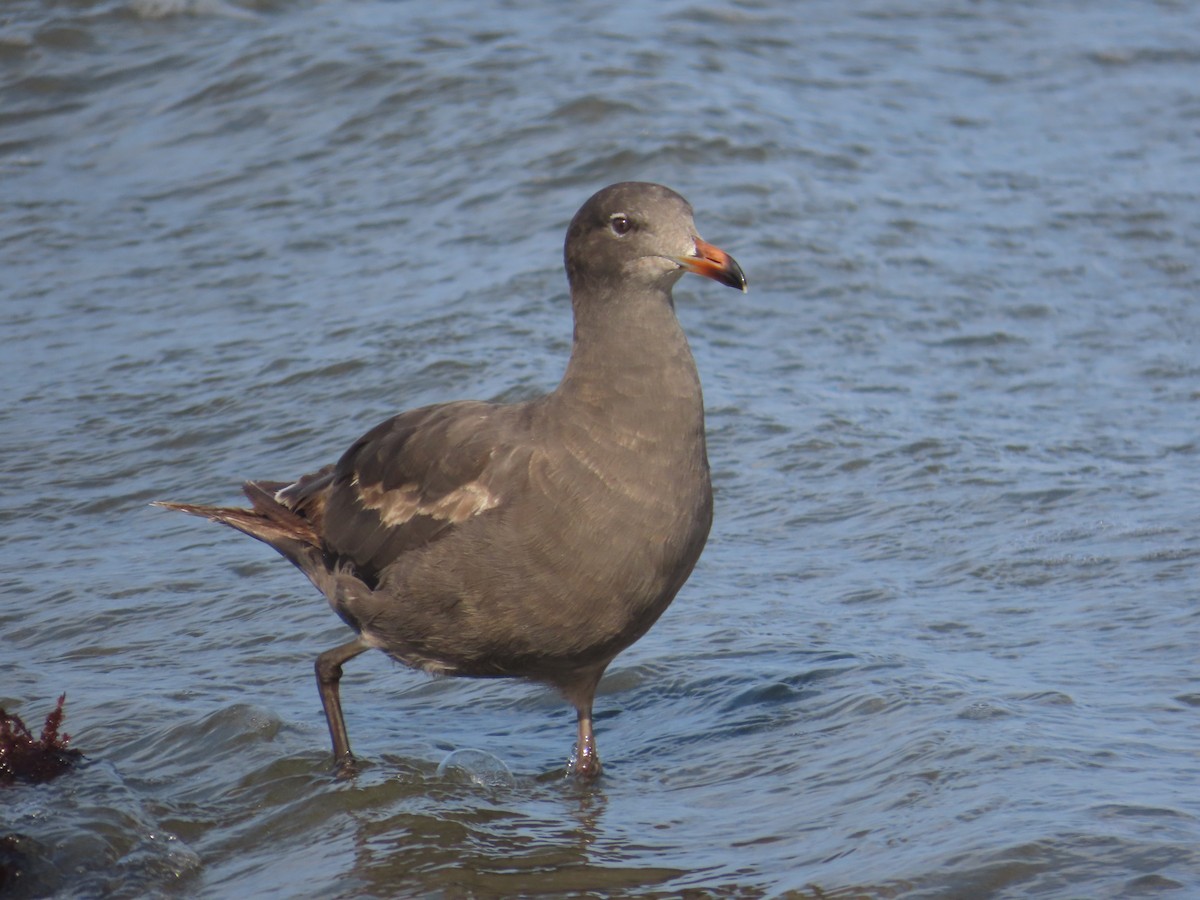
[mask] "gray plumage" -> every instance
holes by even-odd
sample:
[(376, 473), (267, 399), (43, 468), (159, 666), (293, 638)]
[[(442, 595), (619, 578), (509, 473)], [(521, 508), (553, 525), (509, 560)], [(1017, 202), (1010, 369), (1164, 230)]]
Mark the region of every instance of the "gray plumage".
[(689, 270), (745, 290), (745, 277), (730, 256), (698, 239), (687, 201), (657, 184), (621, 183), (598, 192), (575, 214), (565, 240), (565, 260), (575, 319), (573, 351), (561, 384), (546, 396), (512, 405), (460, 401), (417, 409), (385, 421), (355, 442), (337, 463), (293, 483), (252, 481), (244, 485), (251, 509), (160, 503), (221, 522), (269, 544), (304, 572), (358, 636), (317, 658), (318, 681), (338, 765), (348, 767), (352, 760), (337, 689), (343, 662), (374, 647), (409, 666), (444, 675), (528, 678), (556, 686), (578, 711), (578, 738), (569, 769), (587, 778), (601, 771), (592, 730), (592, 703), (599, 678), (615, 656), (643, 635), (666, 609), (698, 560), (711, 526), (712, 508), (700, 379), (675, 313), (670, 289)]

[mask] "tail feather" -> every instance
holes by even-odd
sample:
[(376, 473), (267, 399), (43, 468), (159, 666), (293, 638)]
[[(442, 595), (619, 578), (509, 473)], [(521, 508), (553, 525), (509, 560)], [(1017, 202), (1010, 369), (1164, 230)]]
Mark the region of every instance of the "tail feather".
[(150, 505), (199, 516), (231, 527), (272, 547), (303, 569), (302, 558), (306, 561), (312, 550), (320, 551), (321, 542), (310, 523), (275, 501), (264, 491), (251, 497), (254, 509), (199, 505), (158, 500)]

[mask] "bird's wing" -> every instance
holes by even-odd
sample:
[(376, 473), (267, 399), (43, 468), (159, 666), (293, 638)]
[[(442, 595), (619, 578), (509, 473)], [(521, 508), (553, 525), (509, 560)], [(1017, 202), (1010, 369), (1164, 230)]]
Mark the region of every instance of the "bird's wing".
[(352, 563), (362, 577), (371, 582), (382, 569), (404, 553), (438, 540), (471, 518), (501, 506), (506, 499), (499, 472), (512, 459), (506, 448), (513, 446), (511, 430), (520, 427), (521, 407), (458, 401), (409, 411), (383, 422), (352, 445), (332, 470), (314, 474), (311, 488), (296, 484), (297, 502), (304, 503), (306, 495), (321, 495), (321, 533), (326, 549), (341, 561)]

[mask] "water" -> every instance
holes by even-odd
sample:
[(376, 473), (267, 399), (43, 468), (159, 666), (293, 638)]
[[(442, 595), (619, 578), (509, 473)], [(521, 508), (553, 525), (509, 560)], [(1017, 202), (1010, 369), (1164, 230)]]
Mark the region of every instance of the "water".
[[(3, 337), (0, 418), (0, 703), (34, 723), (67, 691), (67, 729), (90, 763), (70, 777), (0, 795), (3, 859), (22, 871), (11, 896), (388, 897), (505, 895), (969, 898), (1187, 896), (1200, 894), (1198, 361), (1200, 221), (1200, 9), (1185, 3), (668, 2), (630, 10), (603, 3), (496, 5), (190, 0), (11, 0), (0, 12), (0, 254)], [(607, 773), (594, 787), (562, 781), (574, 717), (552, 692), (519, 683), (426, 680), (370, 653), (349, 665), (343, 695), (362, 774), (334, 781), (310, 663), (348, 633), (301, 577), (264, 547), (207, 524), (146, 507), (152, 498), (233, 502), (242, 477), (292, 477), (333, 459), (358, 435), (392, 412), (441, 399), (526, 397), (557, 383), (570, 341), (559, 245), (567, 219), (597, 187), (629, 177), (668, 183), (693, 201), (702, 235), (736, 255), (752, 282), (748, 297), (690, 278), (675, 293), (704, 378), (717, 502), (715, 530), (697, 572), (658, 627), (613, 664), (598, 701), (598, 739)]]

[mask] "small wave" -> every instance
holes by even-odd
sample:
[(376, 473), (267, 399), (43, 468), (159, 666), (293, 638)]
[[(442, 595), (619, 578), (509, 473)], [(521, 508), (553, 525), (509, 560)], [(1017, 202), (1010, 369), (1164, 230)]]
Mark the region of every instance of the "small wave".
[(237, 19), (248, 21), (259, 21), (260, 17), (252, 11), (218, 0), (131, 0), (129, 7), (130, 11), (140, 18), (150, 20), (164, 19), (182, 16), (207, 17), (213, 16)]

